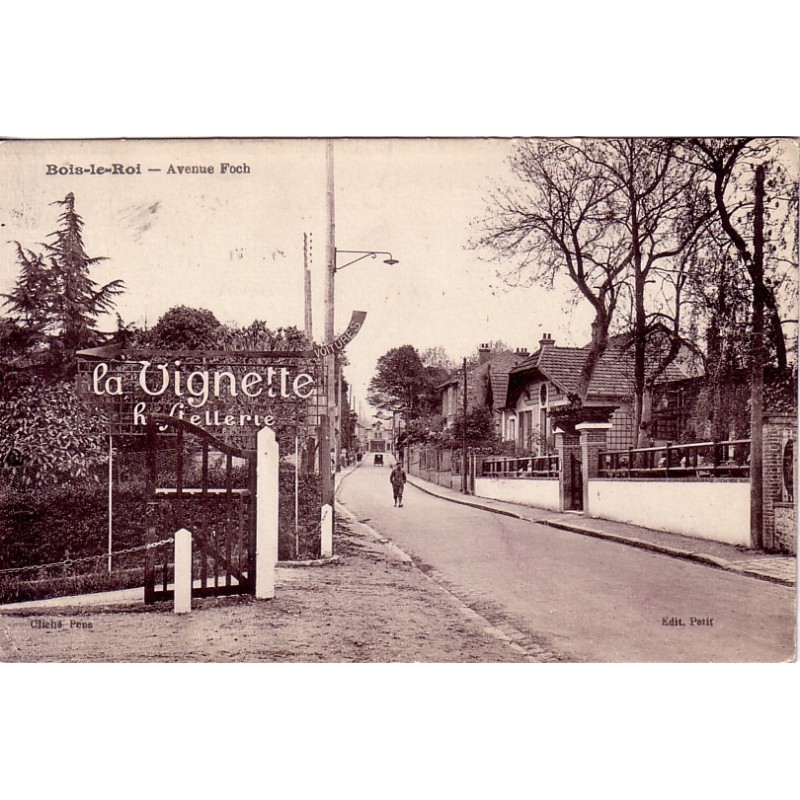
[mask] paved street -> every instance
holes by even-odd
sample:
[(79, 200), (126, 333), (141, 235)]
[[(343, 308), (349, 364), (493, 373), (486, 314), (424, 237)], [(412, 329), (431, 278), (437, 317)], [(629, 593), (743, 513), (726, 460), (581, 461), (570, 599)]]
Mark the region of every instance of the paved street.
[(412, 555), (418, 563), (454, 594), (503, 629), (536, 642), (541, 650), (577, 661), (784, 661), (794, 657), (794, 589), (623, 545), (459, 505), (428, 495), (407, 484), (404, 508), (393, 508), (388, 468), (365, 464), (342, 481), (337, 498), (350, 512)]

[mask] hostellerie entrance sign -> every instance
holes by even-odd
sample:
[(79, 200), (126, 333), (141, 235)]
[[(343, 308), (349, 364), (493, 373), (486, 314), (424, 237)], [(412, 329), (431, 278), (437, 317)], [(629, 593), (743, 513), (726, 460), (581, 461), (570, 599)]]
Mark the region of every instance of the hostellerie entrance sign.
[(245, 442), (261, 427), (267, 426), (302, 436), (317, 425), (324, 410), (326, 395), (324, 357), (342, 351), (359, 331), (366, 316), (366, 312), (354, 312), (347, 330), (331, 344), (300, 351), (236, 351), (202, 350), (167, 351), (143, 348), (125, 348), (114, 345), (83, 350), (78, 353), (78, 387), (86, 402), (106, 417), (111, 434), (144, 435), (148, 415), (155, 413), (177, 417), (210, 430), (226, 440)]

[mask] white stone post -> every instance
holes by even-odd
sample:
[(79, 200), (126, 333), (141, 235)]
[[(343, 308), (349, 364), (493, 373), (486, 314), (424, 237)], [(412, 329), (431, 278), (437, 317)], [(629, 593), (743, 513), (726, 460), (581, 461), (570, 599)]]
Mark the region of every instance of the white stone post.
[(279, 502), (279, 450), (274, 431), (270, 428), (264, 427), (258, 432), (257, 445), (256, 559), (256, 578), (255, 595), (257, 599), (272, 599), (275, 595), (275, 573), (278, 556)]
[(583, 476), (583, 511), (587, 516), (591, 516), (591, 498), (589, 490), (589, 481), (599, 476), (599, 456), (600, 452), (607, 449), (607, 440), (608, 432), (612, 427), (612, 423), (585, 422), (575, 426), (576, 431), (580, 433), (581, 459)]
[(192, 595), (192, 534), (184, 528), (176, 532), (174, 539), (174, 613), (179, 614), (189, 613), (191, 609)]
[(328, 504), (324, 504), (321, 509), (321, 557), (332, 557), (333, 518), (332, 507)]

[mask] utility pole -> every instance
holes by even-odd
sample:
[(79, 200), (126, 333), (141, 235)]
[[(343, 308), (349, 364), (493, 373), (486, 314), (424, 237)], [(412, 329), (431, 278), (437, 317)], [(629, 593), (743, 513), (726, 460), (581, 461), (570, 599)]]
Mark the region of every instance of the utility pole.
[[(334, 174), (334, 164), (333, 141), (329, 139), (326, 143), (326, 198), (327, 220), (325, 303), (325, 320), (324, 343), (330, 345), (334, 339), (334, 286), (336, 266)], [(336, 387), (336, 360), (333, 354), (325, 355), (326, 415), (327, 430), (323, 440), (327, 443), (326, 451), (321, 454), (321, 472), (323, 477), (322, 490), (323, 504), (329, 504), (333, 509), (334, 501), (334, 487), (331, 467), (330, 448), (335, 439)]]
[(467, 414), (467, 360), (465, 356), (463, 359), (463, 406), (462, 429), (462, 446), (461, 469), (461, 485), (462, 493), (466, 494), (468, 486), (467, 479), (467, 436), (466, 432)]
[(311, 271), (310, 266), (311, 262), (312, 240), (312, 235), (304, 232), (304, 288), (305, 310), (304, 328), (306, 337), (310, 343), (313, 342), (312, 294), (311, 289)]
[(752, 549), (762, 549), (764, 544), (763, 529), (763, 403), (765, 354), (764, 337), (764, 196), (765, 166), (759, 165), (756, 169), (755, 184), (753, 273), (753, 305), (751, 343), (751, 360), (750, 489), (750, 538)]

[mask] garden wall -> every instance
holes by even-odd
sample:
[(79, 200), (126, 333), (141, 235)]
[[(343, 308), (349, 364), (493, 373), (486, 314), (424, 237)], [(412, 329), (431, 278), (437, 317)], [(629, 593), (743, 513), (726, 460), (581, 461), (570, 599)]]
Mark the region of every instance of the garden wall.
[(559, 511), (559, 478), (487, 478), (475, 477), (475, 495), (482, 497)]
[(692, 537), (750, 547), (750, 485), (748, 480), (693, 481), (689, 480), (603, 479), (593, 478), (588, 481), (588, 505), (585, 511), (588, 515), (637, 525), (657, 530), (682, 534)]
[(437, 485), (457, 490), (461, 490), (461, 476), (458, 474), (453, 474), (450, 470), (442, 471), (421, 468), (412, 462), (411, 474), (415, 475)]

